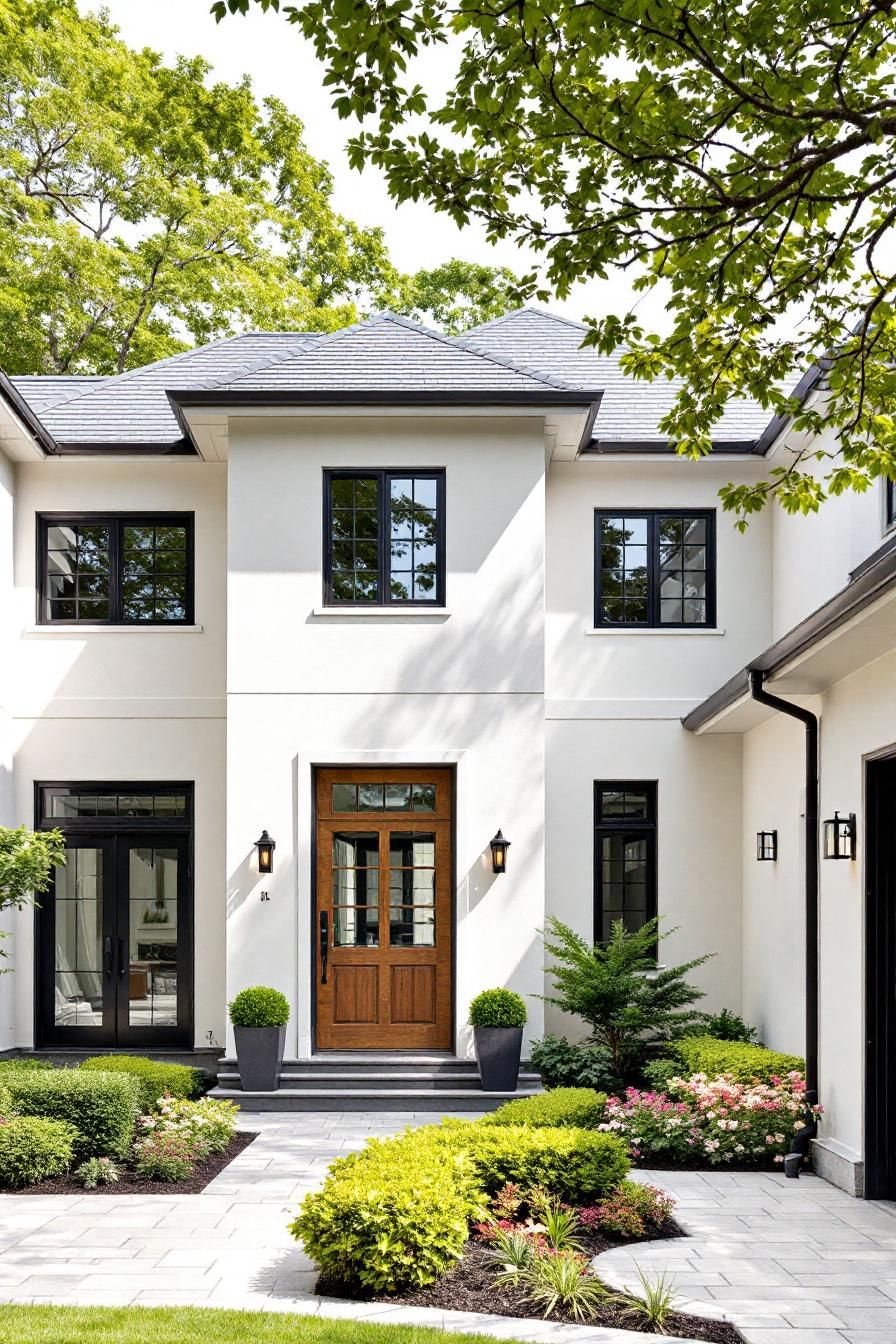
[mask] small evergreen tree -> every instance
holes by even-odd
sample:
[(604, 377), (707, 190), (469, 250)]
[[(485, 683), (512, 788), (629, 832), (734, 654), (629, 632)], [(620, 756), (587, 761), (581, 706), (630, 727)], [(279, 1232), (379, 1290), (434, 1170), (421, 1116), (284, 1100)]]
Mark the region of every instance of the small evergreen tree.
[(556, 991), (544, 1000), (584, 1020), (590, 1028), (590, 1042), (606, 1050), (611, 1073), (621, 1081), (632, 1077), (658, 1045), (685, 1034), (699, 1023), (702, 1016), (692, 1007), (705, 995), (685, 978), (688, 973), (708, 960), (707, 955), (673, 967), (657, 968), (657, 943), (676, 930), (661, 931), (658, 919), (650, 920), (635, 932), (628, 931), (621, 920), (614, 922), (608, 943), (592, 945), (556, 917), (547, 920), (545, 947), (553, 962), (546, 968)]

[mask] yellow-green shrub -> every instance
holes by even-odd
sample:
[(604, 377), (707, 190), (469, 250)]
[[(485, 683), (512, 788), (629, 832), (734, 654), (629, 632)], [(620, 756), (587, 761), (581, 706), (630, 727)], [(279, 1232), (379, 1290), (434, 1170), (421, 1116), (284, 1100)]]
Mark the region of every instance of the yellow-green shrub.
[(607, 1095), (590, 1088), (568, 1087), (559, 1087), (535, 1096), (517, 1099), (504, 1104), (494, 1112), (483, 1117), (480, 1123), (494, 1125), (511, 1125), (519, 1124), (535, 1127), (575, 1127), (594, 1130), (602, 1119)]
[(71, 1163), (77, 1133), (71, 1125), (61, 1121), (35, 1116), (12, 1116), (0, 1125), (0, 1187), (17, 1188), (38, 1183), (66, 1171)]
[(370, 1141), (364, 1149), (334, 1163), (321, 1191), (308, 1195), (291, 1229), (326, 1275), (378, 1291), (396, 1291), (433, 1282), (460, 1256), (467, 1238), (470, 1218), (481, 1215), (487, 1196), (511, 1181), (526, 1187), (539, 1186), (565, 1200), (582, 1203), (595, 1202), (615, 1188), (630, 1168), (625, 1145), (613, 1135), (572, 1128), (546, 1128), (448, 1121), (389, 1139)]
[(704, 1073), (711, 1078), (730, 1073), (736, 1081), (746, 1083), (756, 1080), (763, 1083), (770, 1083), (773, 1077), (785, 1078), (792, 1071), (805, 1073), (805, 1062), (801, 1057), (777, 1052), (756, 1045), (721, 1040), (708, 1036), (685, 1036), (669, 1044), (668, 1053), (679, 1065), (679, 1072), (686, 1076), (696, 1073)]

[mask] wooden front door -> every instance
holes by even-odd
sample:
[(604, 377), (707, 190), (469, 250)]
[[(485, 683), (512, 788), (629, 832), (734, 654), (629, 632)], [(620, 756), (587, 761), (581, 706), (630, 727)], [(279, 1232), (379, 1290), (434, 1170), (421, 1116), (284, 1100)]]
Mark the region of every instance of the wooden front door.
[(316, 938), (316, 1041), (318, 1049), (448, 1049), (451, 1044), (452, 971), (452, 775), (449, 769), (398, 768), (320, 769), (316, 781), (317, 848), (315, 932)]

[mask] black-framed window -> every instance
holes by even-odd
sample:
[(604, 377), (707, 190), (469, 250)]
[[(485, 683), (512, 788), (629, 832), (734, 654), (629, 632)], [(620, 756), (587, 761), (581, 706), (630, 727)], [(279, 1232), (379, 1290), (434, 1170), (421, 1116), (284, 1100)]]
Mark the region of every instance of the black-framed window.
[(444, 605), (444, 471), (412, 469), (365, 471), (331, 470), (324, 474), (324, 597), (327, 605)]
[(193, 624), (194, 517), (188, 513), (54, 514), (38, 515), (38, 619), (40, 623), (139, 624)]
[(896, 481), (886, 477), (885, 482), (885, 515), (886, 525), (888, 528), (896, 524)]
[(619, 509), (595, 511), (595, 626), (676, 628), (715, 627), (716, 621), (715, 513), (711, 510), (672, 510), (652, 511)]
[(596, 942), (605, 942), (610, 938), (612, 923), (621, 920), (629, 931), (635, 931), (657, 914), (657, 784), (652, 781), (598, 781), (594, 787), (594, 937)]

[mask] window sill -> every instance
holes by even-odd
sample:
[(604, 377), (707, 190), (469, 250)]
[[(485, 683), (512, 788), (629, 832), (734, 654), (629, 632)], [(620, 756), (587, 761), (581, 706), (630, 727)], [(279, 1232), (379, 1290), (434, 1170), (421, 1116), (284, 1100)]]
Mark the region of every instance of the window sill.
[(626, 637), (633, 636), (661, 636), (665, 637), (676, 636), (723, 636), (727, 633), (724, 628), (684, 627), (674, 627), (670, 628), (656, 627), (597, 627), (584, 630), (585, 636), (605, 636), (622, 635)]
[(446, 621), (452, 614), (448, 608), (431, 606), (405, 606), (393, 606), (357, 607), (347, 606), (317, 607), (312, 609), (311, 616), (315, 619), (321, 618), (343, 620), (384, 619), (429, 619), (435, 621)]
[(27, 626), (22, 631), (23, 637), (64, 635), (69, 636), (79, 636), (99, 634), (190, 634), (201, 633), (204, 629), (203, 625), (147, 624), (117, 625), (76, 623), (68, 624), (59, 622)]

